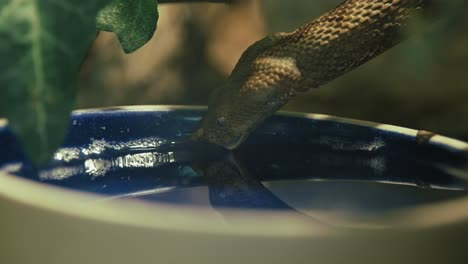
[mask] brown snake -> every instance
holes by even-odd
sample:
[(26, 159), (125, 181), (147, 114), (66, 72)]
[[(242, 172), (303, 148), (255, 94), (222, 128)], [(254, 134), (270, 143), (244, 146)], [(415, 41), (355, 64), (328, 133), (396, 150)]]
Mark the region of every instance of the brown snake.
[(220, 145), (228, 149), (233, 149), (239, 146), (260, 123), (288, 102), (290, 98), (301, 92), (316, 88), (352, 70), (397, 44), (401, 39), (403, 29), (408, 23), (412, 13), (421, 9), (429, 0), (347, 0), (332, 10), (306, 25), (290, 33), (277, 33), (267, 37), (254, 44), (245, 51), (224, 86), (216, 90), (212, 95), (207, 113), (202, 122), (201, 128), (193, 134), (193, 139)]

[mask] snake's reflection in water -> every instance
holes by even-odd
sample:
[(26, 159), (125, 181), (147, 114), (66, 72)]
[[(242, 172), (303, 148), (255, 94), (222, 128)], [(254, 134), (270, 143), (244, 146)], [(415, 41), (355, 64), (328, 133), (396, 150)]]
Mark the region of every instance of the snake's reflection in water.
[(231, 154), (223, 159), (211, 163), (203, 169), (202, 173), (205, 179), (209, 189), (209, 199), (213, 207), (233, 208), (252, 209), (269, 209), (273, 210), (277, 209), (281, 210), (290, 209), (290, 207), (278, 198), (261, 183), (260, 180), (251, 174), (235, 159), (234, 155)]
[(253, 174), (242, 164), (242, 160), (238, 158), (236, 154), (232, 152), (228, 152), (219, 156), (215, 159), (194, 161), (193, 166), (202, 176), (208, 187), (209, 200), (211, 207), (223, 215), (226, 221), (235, 220), (236, 214), (231, 214), (231, 211), (225, 209), (247, 210), (280, 211), (299, 218), (310, 221), (319, 222), (312, 217), (298, 211), (283, 201), (271, 191)]

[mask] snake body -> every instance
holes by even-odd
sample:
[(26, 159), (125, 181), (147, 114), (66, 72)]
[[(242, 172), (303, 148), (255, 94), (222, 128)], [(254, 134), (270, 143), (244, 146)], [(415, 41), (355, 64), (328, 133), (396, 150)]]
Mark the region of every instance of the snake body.
[(225, 85), (214, 91), (200, 129), (193, 134), (192, 139), (217, 144), (231, 150), (238, 147), (249, 134), (265, 119), (287, 103), (289, 99), (297, 94), (320, 86), (354, 69), (395, 45), (401, 40), (404, 29), (413, 13), (419, 12), (429, 0), (347, 0), (312, 22), (290, 33), (276, 33), (255, 43), (244, 52)]

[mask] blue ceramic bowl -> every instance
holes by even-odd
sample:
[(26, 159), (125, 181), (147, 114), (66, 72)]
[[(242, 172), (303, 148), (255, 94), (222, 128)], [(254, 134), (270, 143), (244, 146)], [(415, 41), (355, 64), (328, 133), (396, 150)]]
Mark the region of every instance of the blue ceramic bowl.
[[(397, 127), (336, 118), (330, 116), (284, 113), (272, 117), (253, 134), (236, 154), (245, 167), (261, 181), (273, 181), (307, 179), (384, 181), (425, 187), (464, 188), (463, 174), (468, 160), (466, 144), (423, 131), (415, 131)], [(57, 152), (50, 166), (37, 173), (30, 167), (16, 139), (7, 126), (0, 127), (0, 166), (22, 177), (59, 186), (106, 195), (119, 195), (157, 189), (194, 187), (204, 185), (201, 175), (194, 170), (191, 161), (197, 153), (179, 146), (178, 142), (188, 141), (191, 134), (198, 127), (205, 110), (201, 108), (163, 107), (124, 107), (107, 109), (75, 111), (69, 130), (61, 150)]]
[[(26, 247), (33, 257), (20, 250), (5, 250), (1, 261), (46, 259), (50, 263), (87, 263), (91, 257), (101, 263), (148, 263), (158, 258), (168, 263), (182, 263), (197, 258), (206, 263), (216, 263), (221, 255), (229, 263), (249, 262), (254, 257), (257, 263), (275, 263), (281, 260), (303, 260), (310, 256), (323, 263), (332, 263), (336, 260), (360, 263), (371, 260), (371, 254), (355, 254), (364, 248), (385, 256), (393, 256), (387, 249), (399, 250), (400, 255), (392, 259), (381, 258), (383, 264), (408, 259), (432, 263), (437, 257), (455, 260), (464, 254), (459, 245), (467, 243), (468, 199), (464, 197), (468, 175), (468, 147), (466, 143), (423, 131), (321, 115), (282, 113), (268, 119), (234, 155), (218, 149), (202, 148), (184, 143), (198, 126), (205, 109), (189, 107), (149, 106), (75, 111), (65, 142), (49, 165), (38, 171), (32, 169), (4, 120), (0, 126), (0, 211), (5, 212), (1, 227), (3, 247)], [(230, 173), (213, 174), (212, 160)], [(449, 243), (432, 253), (426, 250), (439, 241)], [(367, 214), (344, 214), (343, 208), (362, 211)], [(204, 155), (216, 156), (207, 163)], [(425, 196), (425, 190), (439, 192)], [(70, 260), (76, 250), (83, 252)], [(402, 240), (408, 231), (413, 235)], [(282, 250), (271, 251), (279, 246)]]

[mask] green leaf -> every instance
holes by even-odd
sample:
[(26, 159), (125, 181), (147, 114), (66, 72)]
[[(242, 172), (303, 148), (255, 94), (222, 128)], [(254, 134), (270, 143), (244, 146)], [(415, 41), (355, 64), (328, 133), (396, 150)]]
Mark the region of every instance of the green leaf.
[(96, 35), (96, 15), (108, 0), (0, 0), (0, 115), (8, 117), (10, 125), (22, 143), (26, 152), (36, 165), (41, 165), (48, 161), (50, 157), (63, 141), (64, 135), (69, 123), (69, 114), (73, 107), (77, 86), (77, 78), (80, 65), (89, 47)]
[(158, 4), (156, 0), (111, 0), (113, 1), (100, 11), (97, 18), (97, 25), (99, 30), (114, 32), (118, 37), (125, 52), (130, 53), (135, 51), (147, 43), (152, 37), (156, 29), (159, 16), (157, 8)]

